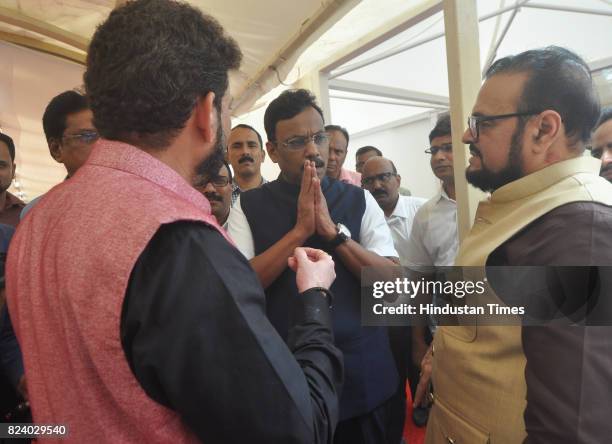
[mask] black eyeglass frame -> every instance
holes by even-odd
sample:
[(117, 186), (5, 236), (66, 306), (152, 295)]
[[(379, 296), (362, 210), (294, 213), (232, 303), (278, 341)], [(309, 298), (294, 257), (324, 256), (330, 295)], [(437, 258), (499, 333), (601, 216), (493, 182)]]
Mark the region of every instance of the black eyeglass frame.
[[(202, 179), (199, 183), (197, 183), (194, 188), (203, 189), (206, 187), (208, 183), (210, 183), (217, 189), (222, 188), (229, 185), (230, 184), (230, 180), (228, 176), (215, 176), (211, 178)], [(220, 182), (221, 179), (223, 179), (223, 184), (217, 183), (215, 183), (215, 181)]]
[[(329, 134), (325, 131), (321, 131), (308, 136), (295, 136), (288, 139), (282, 142), (275, 141), (271, 142), (277, 145), (281, 145), (292, 151), (299, 151), (305, 148), (307, 144), (313, 141), (318, 147), (323, 146), (326, 142), (329, 143)], [(319, 137), (321, 138), (320, 143), (314, 139)], [(292, 145), (292, 140), (294, 142)]]
[(497, 115), (475, 115), (477, 116), (472, 115), (468, 117), (467, 123), (473, 143), (479, 141), (480, 124), (484, 122), (492, 121), (509, 118), (516, 117), (523, 117), (537, 115), (541, 113), (541, 111), (529, 111), (527, 112), (513, 113)]
[(373, 176), (367, 177), (366, 178), (362, 177), (361, 183), (363, 188), (364, 187), (368, 187), (374, 184), (375, 181), (378, 180), (382, 183), (387, 183), (392, 177), (396, 177), (398, 173), (390, 172), (385, 172)]

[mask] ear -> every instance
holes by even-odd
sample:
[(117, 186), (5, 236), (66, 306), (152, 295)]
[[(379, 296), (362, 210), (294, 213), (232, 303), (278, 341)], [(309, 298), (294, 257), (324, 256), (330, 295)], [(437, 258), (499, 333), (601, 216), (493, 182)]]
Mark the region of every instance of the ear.
[(266, 147), (268, 154), (273, 163), (278, 163), (278, 153), (277, 151), (278, 147), (277, 145), (273, 143), (268, 141), (267, 143), (266, 141)]
[(562, 134), (562, 120), (560, 115), (554, 110), (546, 110), (540, 114), (537, 118), (533, 120), (534, 124), (530, 131), (532, 142), (532, 151), (536, 154), (541, 154), (547, 151)]
[(62, 158), (63, 152), (60, 144), (58, 140), (53, 138), (48, 141), (48, 145), (50, 153), (53, 159), (59, 163), (63, 163), (63, 159)]
[(266, 151), (262, 149), (261, 152), (261, 162), (263, 163), (265, 161), (266, 155)]
[(215, 94), (212, 92), (208, 92), (205, 96), (198, 99), (195, 106), (194, 115), (197, 128), (206, 143), (213, 143), (215, 140), (217, 129), (219, 123), (216, 115), (217, 113), (214, 104)]
[(396, 177), (398, 182), (398, 187), (401, 186), (401, 177), (398, 173)]

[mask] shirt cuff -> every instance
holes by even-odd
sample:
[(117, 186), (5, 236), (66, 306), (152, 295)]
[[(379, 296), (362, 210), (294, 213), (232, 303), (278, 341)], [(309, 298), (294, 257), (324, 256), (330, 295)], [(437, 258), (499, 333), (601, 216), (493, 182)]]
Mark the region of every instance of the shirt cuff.
[(327, 326), (331, 326), (331, 315), (330, 311), (332, 303), (331, 293), (328, 289), (326, 293), (322, 289), (316, 288), (311, 288), (298, 295), (296, 303), (294, 306), (294, 314), (293, 318), (295, 324), (312, 323), (318, 323)]

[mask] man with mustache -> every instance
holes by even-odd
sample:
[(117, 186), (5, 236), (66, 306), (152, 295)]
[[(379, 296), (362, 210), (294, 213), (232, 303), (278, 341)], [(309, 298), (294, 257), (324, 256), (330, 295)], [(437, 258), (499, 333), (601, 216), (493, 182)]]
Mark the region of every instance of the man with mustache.
[(230, 118), (229, 71), (240, 67), (241, 51), (216, 20), (187, 4), (165, 0), (131, 1), (113, 10), (95, 32), (89, 46), (84, 81), (95, 124), (101, 136), (78, 173), (49, 192), (20, 224), (10, 249), (7, 267), (8, 305), (22, 349), (34, 422), (66, 425), (71, 442), (139, 443), (198, 442), (231, 443), (247, 439), (260, 443), (297, 443), (330, 442), (338, 415), (338, 393), (342, 379), (342, 357), (332, 340), (329, 287), (334, 278), (333, 261), (321, 250), (298, 248), (288, 255), (287, 266), (296, 272), (295, 325), (286, 344), (266, 318), (264, 293), (252, 269), (215, 220), (207, 200), (192, 185), (195, 174), (216, 174), (221, 164)]
[(348, 152), (349, 135), (346, 129), (337, 125), (326, 125), (325, 128), (329, 136), (329, 154), (326, 173), (328, 177), (348, 183), (357, 186), (361, 186), (361, 174), (342, 168)]
[[(416, 213), (426, 200), (422, 198), (400, 195), (399, 190), (401, 182), (401, 177), (392, 161), (383, 157), (375, 156), (366, 161), (362, 171), (362, 186), (371, 193), (385, 214), (385, 219), (391, 231), (395, 247), (399, 255), (400, 264), (405, 266), (409, 252), (407, 248), (414, 218)], [(396, 425), (399, 429), (400, 435), (403, 430), (406, 412), (406, 393), (405, 384), (406, 378), (417, 381), (412, 374), (418, 374), (418, 366), (413, 366), (411, 358), (412, 352), (412, 341), (411, 326), (395, 326), (389, 328), (390, 341), (400, 379), (400, 383), (395, 397), (397, 402), (397, 418)]]
[(232, 175), (228, 164), (224, 161), (217, 174), (200, 176), (196, 177), (195, 182), (195, 188), (203, 194), (208, 200), (211, 206), (211, 210), (217, 221), (224, 229), (227, 229), (227, 220), (231, 208), (232, 190)]
[(401, 182), (401, 177), (392, 161), (383, 157), (373, 157), (366, 162), (363, 168), (362, 183), (363, 188), (369, 191), (383, 211), (387, 222), (390, 228), (396, 250), (398, 251), (400, 263), (405, 266), (408, 252), (405, 248), (412, 229), (413, 218), (426, 199), (409, 196), (400, 196), (399, 189)]
[(261, 165), (265, 158), (265, 152), (263, 146), (261, 135), (251, 126), (244, 124), (239, 124), (232, 129), (229, 137), (226, 157), (227, 161), (231, 164), (234, 172), (234, 179), (232, 183), (232, 189), (231, 204), (234, 205), (241, 192), (249, 190), (258, 187), (267, 182), (267, 180), (261, 176)]
[(591, 152), (592, 156), (601, 160), (602, 164), (601, 163), (600, 175), (612, 183), (612, 107), (608, 107), (603, 109), (592, 138), (592, 147)]
[(325, 176), (329, 145), (328, 135), (324, 127), (323, 113), (310, 92), (301, 89), (285, 91), (270, 103), (265, 113), (264, 122), (268, 139), (267, 148), (270, 159), (279, 165), (281, 172), (278, 179), (242, 194), (230, 214), (228, 231), (242, 253), (248, 258), (266, 290), (268, 317), (283, 338), (290, 338), (290, 329), (295, 323), (293, 314), (297, 292), (293, 272), (287, 266), (287, 258), (296, 247), (303, 246), (325, 249), (334, 259), (337, 277), (332, 289), (334, 293), (333, 322), (335, 341), (343, 353), (345, 365), (345, 381), (340, 402), (340, 418), (334, 439), (336, 443), (368, 443), (399, 442), (401, 436), (391, 437), (389, 425), (393, 418), (392, 396), (398, 387), (398, 378), (390, 348), (386, 328), (361, 326), (360, 276), (362, 267), (394, 265), (387, 257), (397, 257), (389, 229), (384, 221), (384, 215), (370, 194), (359, 188)]
[[(599, 105), (588, 65), (576, 54), (560, 47), (549, 47), (502, 58), (488, 69), (463, 137), (472, 154), (466, 173), (469, 182), (492, 195), (479, 204), (473, 228), (461, 245), (456, 260), (456, 265), (476, 267), (483, 274), (485, 266), (543, 266), (612, 265), (612, 237), (608, 234), (612, 221), (612, 185), (599, 176), (600, 162), (583, 154), (599, 115)], [(427, 431), (427, 442), (576, 443), (607, 442), (612, 434), (608, 411), (612, 401), (612, 349), (609, 328), (574, 325), (510, 327), (482, 325), (439, 326), (423, 366), (424, 380), (428, 377), (433, 359), (434, 400)], [(578, 301), (579, 309), (573, 314), (585, 313), (590, 294), (586, 285), (577, 293), (560, 285), (555, 295), (561, 310), (565, 301)], [(504, 296), (487, 283), (489, 295), (503, 300)], [(593, 312), (572, 321), (588, 324)], [(597, 314), (610, 323), (610, 312)]]
[[(373, 157), (378, 156), (383, 157), (383, 153), (377, 148), (373, 146), (365, 146), (358, 149), (356, 153), (356, 171), (360, 174), (362, 173), (363, 167), (367, 160)], [(403, 196), (411, 196), (411, 192), (407, 189), (400, 186), (399, 189), (399, 194)], [(359, 180), (358, 186), (361, 186), (361, 182)]]

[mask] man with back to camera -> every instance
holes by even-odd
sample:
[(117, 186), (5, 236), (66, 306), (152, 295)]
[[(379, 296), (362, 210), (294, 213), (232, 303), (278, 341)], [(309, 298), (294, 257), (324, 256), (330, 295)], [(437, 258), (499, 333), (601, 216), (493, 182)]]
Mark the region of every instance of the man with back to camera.
[(6, 134), (0, 132), (0, 223), (16, 227), (19, 222), (19, 215), (25, 203), (16, 196), (9, 192), (8, 190), (14, 178), (16, 166), (14, 161), (15, 159), (15, 147), (13, 139)]
[(242, 194), (230, 213), (229, 234), (242, 252), (250, 260), (266, 291), (268, 316), (283, 338), (294, 321), (291, 315), (296, 292), (293, 274), (286, 266), (286, 258), (295, 247), (306, 246), (324, 249), (334, 257), (337, 278), (332, 289), (335, 295), (333, 324), (336, 343), (343, 353), (345, 365), (345, 381), (340, 402), (340, 418), (334, 439), (334, 443), (360, 443), (400, 442), (401, 434), (394, 434), (393, 396), (399, 383), (385, 327), (361, 327), (360, 274), (363, 266), (387, 267), (394, 264), (388, 258), (398, 256), (382, 212), (370, 194), (361, 189), (327, 177), (328, 135), (324, 127), (323, 114), (309, 90), (286, 90), (269, 104), (264, 116), (268, 155), (280, 168), (281, 172), (277, 180)]
[[(43, 128), (51, 156), (59, 163), (63, 164), (67, 172), (66, 179), (70, 178), (84, 164), (88, 157), (94, 142), (98, 140), (99, 136), (92, 122), (93, 116), (87, 102), (87, 98), (82, 94), (73, 90), (68, 90), (54, 97), (47, 106), (43, 115)], [(36, 204), (42, 196), (39, 196), (28, 203), (22, 211), (20, 216), (21, 220)]]
[(34, 422), (67, 425), (71, 442), (128, 442), (239, 442), (247, 437), (255, 442), (311, 443), (331, 441), (338, 414), (338, 393), (342, 378), (342, 356), (332, 341), (328, 288), (334, 277), (330, 256), (319, 250), (296, 248), (287, 263), (296, 273), (295, 323), (286, 345), (266, 318), (263, 290), (245, 258), (230, 244), (211, 213), (209, 203), (191, 184), (196, 175), (216, 174), (221, 164), (229, 122), (228, 71), (239, 68), (242, 53), (214, 19), (186, 4), (163, 0), (140, 0), (116, 8), (94, 34), (88, 52), (85, 85), (96, 127), (102, 136), (77, 174), (53, 189), (23, 221), (13, 240), (7, 267), (8, 306), (22, 349)]
[(232, 199), (231, 204), (233, 206), (241, 192), (249, 190), (258, 187), (268, 181), (261, 175), (261, 166), (265, 158), (265, 153), (261, 136), (253, 127), (245, 124), (239, 124), (232, 129), (229, 136), (226, 159), (232, 166), (234, 172), (234, 176), (232, 184)]
[(608, 107), (603, 109), (599, 120), (596, 125), (592, 138), (592, 148), (591, 152), (592, 156), (601, 160), (602, 164), (601, 163), (600, 175), (612, 183), (612, 107)]
[[(473, 228), (461, 245), (455, 264), (463, 266), (538, 266), (612, 265), (612, 239), (609, 234), (612, 218), (612, 185), (598, 175), (600, 163), (582, 154), (599, 114), (599, 105), (587, 64), (574, 53), (560, 47), (549, 47), (502, 58), (488, 69), (463, 137), (472, 155), (465, 175), (471, 184), (493, 194), (479, 204)], [(435, 398), (428, 424), (427, 443), (470, 442), (580, 443), (605, 442), (612, 433), (607, 411), (612, 402), (608, 387), (612, 386), (610, 329), (605, 327), (563, 326), (439, 326), (431, 349), (424, 359), (422, 384), (428, 379), (433, 359)], [(560, 290), (558, 298), (582, 298), (582, 305), (588, 296)]]
[(348, 152), (349, 136), (348, 131), (343, 127), (336, 125), (326, 125), (325, 128), (329, 136), (329, 155), (326, 173), (328, 177), (357, 186), (361, 186), (361, 174), (343, 168), (344, 163)]

